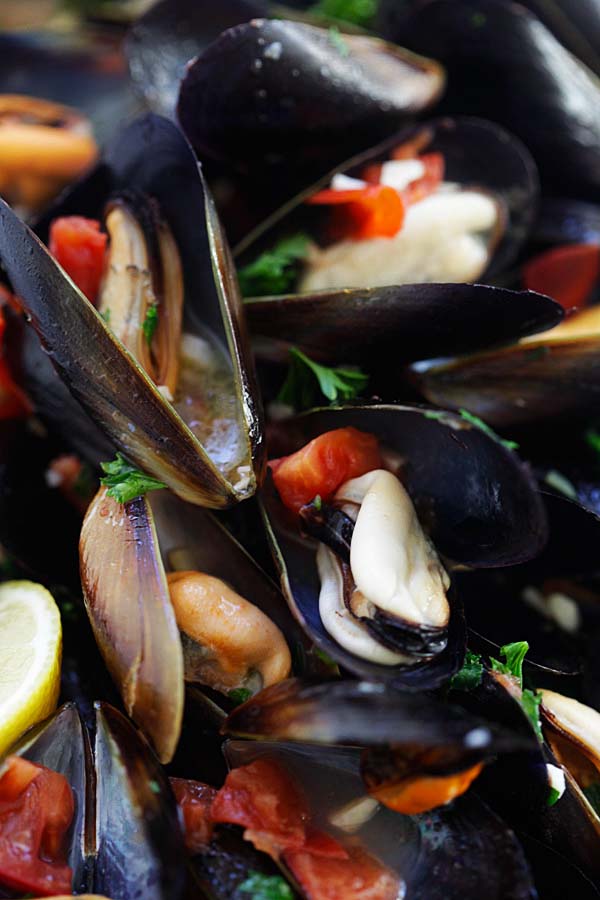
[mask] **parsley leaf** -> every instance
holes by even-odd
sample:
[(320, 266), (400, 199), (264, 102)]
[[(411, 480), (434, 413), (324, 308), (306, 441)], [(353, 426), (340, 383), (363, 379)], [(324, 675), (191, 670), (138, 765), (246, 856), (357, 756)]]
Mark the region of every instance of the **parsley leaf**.
[(153, 302), (147, 309), (144, 321), (141, 326), (148, 346), (150, 346), (157, 328), (159, 319), (158, 305)]
[(370, 377), (357, 368), (332, 368), (318, 364), (296, 348), (290, 348), (291, 362), (286, 379), (278, 395), (277, 400), (298, 410), (309, 408), (315, 401), (318, 390), (330, 401), (346, 400), (354, 398), (366, 388)]
[(505, 645), (500, 650), (505, 659), (504, 663), (492, 658), (490, 660), (493, 670), (515, 677), (519, 682), (521, 693), (520, 703), (532, 726), (538, 738), (542, 741), (542, 734), (539, 710), (542, 696), (529, 689), (524, 689), (522, 669), (525, 656), (529, 649), (528, 641), (521, 641)]
[(555, 788), (551, 787), (546, 802), (548, 807), (553, 806), (559, 800), (561, 795), (559, 791)]
[(230, 700), (237, 706), (242, 704), (252, 697), (252, 693), (250, 690), (243, 688), (237, 688), (229, 691), (227, 695)]
[(238, 893), (250, 894), (253, 900), (293, 900), (293, 893), (291, 888), (281, 876), (267, 876), (257, 872), (250, 871), (248, 876), (243, 883), (238, 886)]
[(299, 264), (308, 254), (309, 239), (307, 235), (299, 233), (290, 237), (282, 239), (272, 249), (265, 252), (252, 262), (238, 270), (238, 276), (241, 292), (244, 297), (268, 296), (287, 293), (293, 286), (298, 274)]
[(529, 645), (527, 641), (521, 641), (508, 644), (501, 647), (501, 653), (507, 662), (503, 663), (491, 658), (492, 669), (507, 674), (512, 675), (518, 679), (521, 687), (523, 683), (522, 668), (524, 658), (529, 649)]
[(518, 449), (519, 444), (513, 441), (504, 439), (497, 435), (495, 431), (481, 419), (467, 410), (461, 408), (459, 411), (460, 416), (469, 423), (478, 428), (490, 437), (504, 446), (508, 449), (513, 450)]
[(108, 326), (110, 324), (111, 314), (111, 308), (107, 308), (103, 311), (99, 313), (101, 317)]
[(481, 655), (467, 651), (465, 657), (462, 668), (454, 675), (450, 681), (450, 689), (469, 691), (480, 685), (484, 668)]
[(101, 484), (110, 488), (106, 494), (123, 504), (143, 495), (150, 491), (167, 487), (164, 483), (136, 468), (129, 462), (118, 452), (114, 461), (101, 463), (101, 467), (106, 476), (100, 479)]
[(366, 28), (372, 25), (378, 9), (378, 0), (320, 0), (308, 9), (310, 13), (325, 16), (354, 24)]

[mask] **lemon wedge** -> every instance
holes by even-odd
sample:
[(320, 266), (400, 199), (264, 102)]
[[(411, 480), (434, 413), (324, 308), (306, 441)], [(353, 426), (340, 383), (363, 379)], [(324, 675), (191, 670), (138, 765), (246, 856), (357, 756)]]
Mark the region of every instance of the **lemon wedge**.
[(56, 707), (59, 693), (62, 646), (62, 630), (59, 610), (51, 594), (41, 585), (28, 581), (12, 581), (0, 584), (0, 754), (4, 753), (22, 733), (51, 714)]

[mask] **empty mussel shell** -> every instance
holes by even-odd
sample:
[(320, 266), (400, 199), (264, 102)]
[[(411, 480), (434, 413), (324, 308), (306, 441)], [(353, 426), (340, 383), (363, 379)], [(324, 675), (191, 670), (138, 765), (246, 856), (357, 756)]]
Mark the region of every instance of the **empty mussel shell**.
[(179, 122), (199, 156), (209, 155), (246, 172), (256, 170), (262, 174), (273, 166), (288, 172), (301, 168), (310, 178), (330, 168), (342, 156), (349, 156), (396, 130), (403, 121), (435, 103), (443, 87), (444, 75), (438, 64), (378, 39), (361, 35), (342, 35), (337, 43), (327, 29), (284, 19), (257, 19), (228, 29), (190, 64), (181, 86), (177, 110)]
[[(211, 506), (226, 506), (252, 494), (263, 469), (261, 420), (251, 358), (246, 350), (241, 308), (229, 253), (211, 201), (190, 148), (174, 125), (159, 117), (148, 116), (133, 123), (111, 144), (98, 168), (65, 198), (65, 202), (38, 226), (43, 235), (49, 218), (70, 213), (99, 217), (112, 193), (126, 189), (153, 199), (170, 228), (181, 259), (185, 291), (184, 330), (210, 343), (214, 358), (223, 353), (225, 383), (214, 385), (214, 410), (207, 404), (209, 433), (198, 437), (130, 354), (36, 238), (4, 203), (1, 210), (0, 259), (40, 338), (42, 345), (72, 394), (118, 448), (189, 501)], [(227, 436), (215, 421), (224, 414)], [(234, 404), (229, 412), (218, 412), (223, 403)]]

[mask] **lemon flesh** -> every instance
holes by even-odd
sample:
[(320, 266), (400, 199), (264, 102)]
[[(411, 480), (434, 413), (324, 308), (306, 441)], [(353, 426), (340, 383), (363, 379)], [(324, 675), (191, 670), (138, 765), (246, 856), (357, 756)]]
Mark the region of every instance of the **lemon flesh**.
[(49, 716), (56, 707), (59, 693), (62, 646), (62, 630), (59, 610), (51, 594), (42, 586), (29, 581), (13, 581), (0, 584), (0, 755), (4, 754), (13, 743), (29, 728)]

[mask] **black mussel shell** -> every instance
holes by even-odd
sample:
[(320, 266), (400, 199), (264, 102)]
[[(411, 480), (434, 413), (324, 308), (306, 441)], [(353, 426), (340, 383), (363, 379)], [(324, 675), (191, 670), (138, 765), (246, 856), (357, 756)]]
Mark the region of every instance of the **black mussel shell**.
[(256, 335), (296, 345), (316, 359), (329, 363), (344, 361), (377, 365), (384, 358), (392, 358), (395, 364), (457, 353), (466, 353), (507, 342), (551, 327), (560, 321), (563, 313), (557, 303), (542, 295), (531, 292), (518, 292), (490, 286), (459, 284), (417, 284), (374, 288), (356, 289), (248, 300), (245, 304), (250, 329)]
[(538, 840), (522, 833), (518, 833), (518, 838), (532, 871), (540, 900), (563, 900), (571, 895), (579, 900), (595, 900), (600, 897), (600, 892), (584, 874), (566, 858)]
[(531, 231), (531, 239), (535, 244), (544, 246), (557, 244), (578, 243), (585, 243), (600, 244), (600, 205), (565, 198), (545, 197), (540, 200), (538, 214)]
[[(115, 444), (130, 458), (193, 502), (223, 507), (253, 492), (252, 480), (240, 493), (223, 475), (172, 407), (167, 403), (140, 367), (129, 357), (91, 305), (79, 293), (44, 248), (4, 203), (0, 209), (0, 259), (34, 326), (46, 351), (71, 392)], [(198, 322), (209, 328), (229, 351), (246, 440), (248, 460), (252, 457), (258, 479), (263, 465), (262, 431), (252, 362), (245, 345), (244, 325), (231, 261), (210, 199), (189, 146), (173, 124), (152, 114), (134, 122), (111, 144), (97, 170), (71, 191), (37, 228), (45, 238), (45, 227), (52, 217), (74, 212), (99, 217), (110, 193), (125, 187), (156, 198), (179, 246), (185, 278), (187, 302), (185, 316), (192, 331)], [(33, 397), (42, 407), (43, 398)]]
[[(403, 460), (401, 477), (438, 552), (458, 563), (480, 568), (517, 564), (541, 551), (547, 536), (544, 509), (528, 471), (508, 450), (460, 417), (415, 407), (375, 405), (324, 409), (305, 414), (287, 424), (284, 443), (278, 450), (281, 456), (294, 451), (314, 437), (334, 428), (352, 426), (378, 436), (383, 446), (394, 450)], [(362, 677), (396, 681), (408, 688), (425, 689), (442, 685), (461, 665), (465, 642), (464, 621), (459, 600), (452, 597), (447, 649), (432, 660), (413, 667), (375, 665), (344, 650), (324, 629), (318, 610), (319, 584), (314, 545), (301, 539), (297, 523), (284, 508), (269, 478), (262, 493), (267, 527), (285, 595), (293, 611), (314, 642), (343, 667)]]
[(200, 53), (225, 30), (243, 22), (269, 14), (271, 4), (265, 0), (227, 0), (216, 5), (199, 4), (193, 0), (160, 0), (137, 19), (129, 31), (125, 43), (125, 50), (134, 87), (153, 111), (170, 117), (174, 115), (180, 83), (185, 73), (186, 63)]
[(600, 99), (600, 84), (592, 73), (568, 52), (536, 16), (519, 4), (497, 0), (430, 0), (419, 4), (400, 29), (401, 37), (411, 48), (439, 59), (447, 67), (449, 88), (442, 106), (446, 112), (490, 116), (520, 137), (534, 155), (545, 184), (561, 193), (588, 200), (600, 197), (600, 126), (596, 112)]
[(293, 172), (299, 168), (314, 177), (334, 165), (341, 156), (349, 156), (396, 130), (401, 122), (435, 103), (443, 86), (443, 72), (437, 64), (374, 38), (345, 34), (336, 42), (328, 30), (289, 20), (257, 19), (227, 30), (190, 65), (181, 87), (177, 112), (182, 127), (200, 157), (207, 156), (226, 161), (240, 170), (264, 173), (271, 168)]

